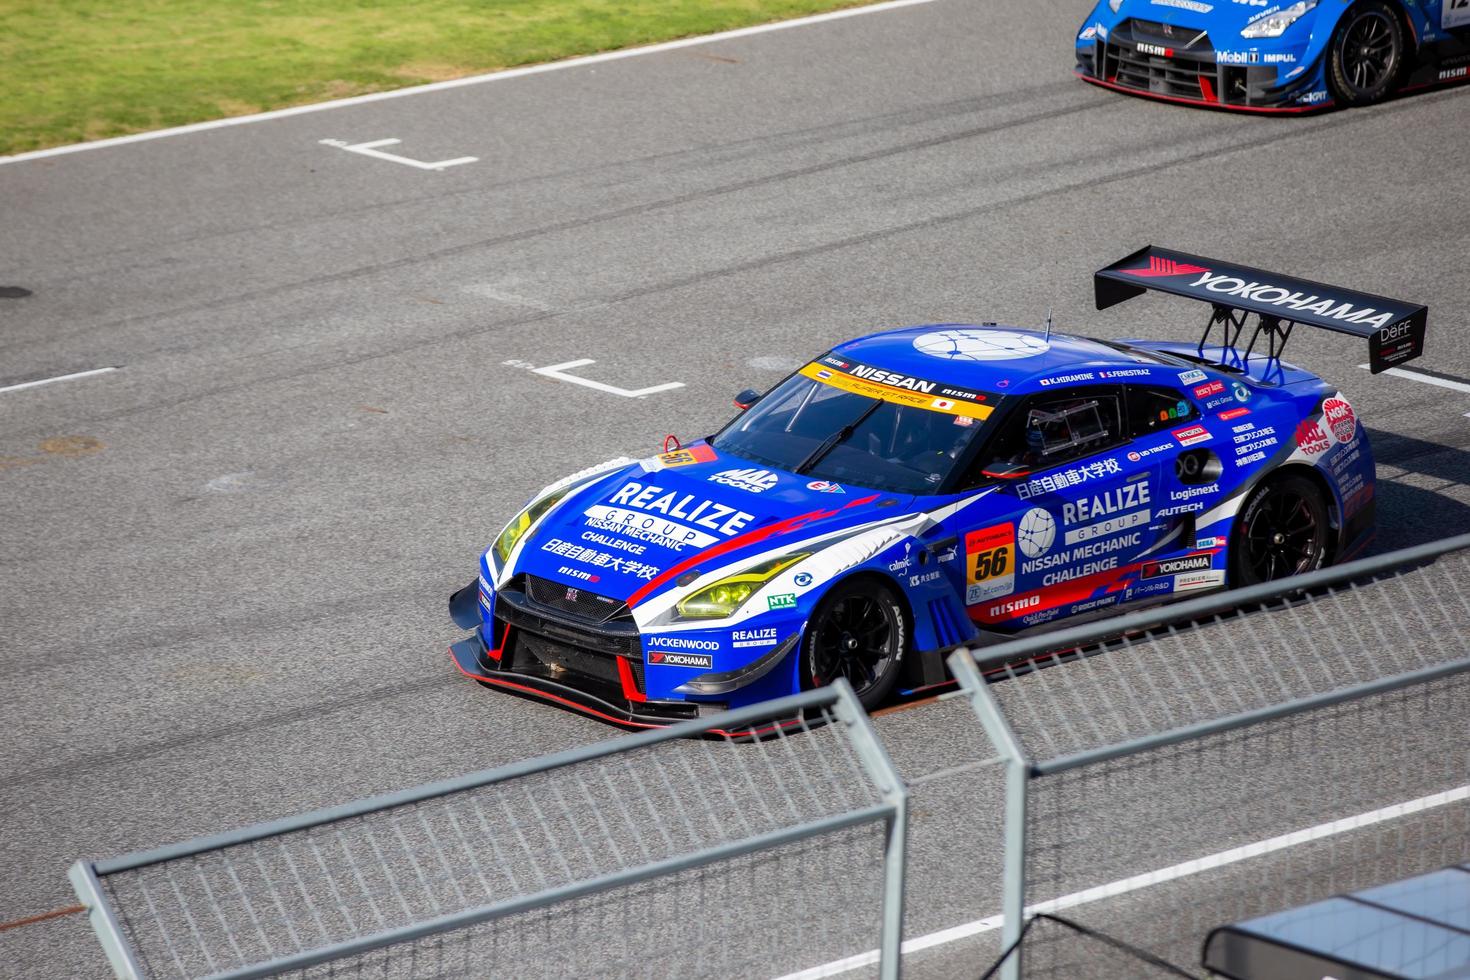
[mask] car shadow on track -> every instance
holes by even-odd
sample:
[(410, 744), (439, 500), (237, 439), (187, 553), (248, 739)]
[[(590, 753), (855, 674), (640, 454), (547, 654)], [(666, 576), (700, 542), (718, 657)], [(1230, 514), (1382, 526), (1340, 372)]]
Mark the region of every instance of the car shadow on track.
[(1377, 516), (1378, 534), (1369, 553), (1379, 553), (1439, 540), (1470, 531), (1470, 504), (1454, 498), (1447, 491), (1452, 488), (1470, 486), (1470, 452), (1392, 432), (1367, 429), (1379, 469), (1392, 468), (1406, 471), (1403, 476), (1385, 479), (1381, 472), (1377, 484), (1378, 505)]

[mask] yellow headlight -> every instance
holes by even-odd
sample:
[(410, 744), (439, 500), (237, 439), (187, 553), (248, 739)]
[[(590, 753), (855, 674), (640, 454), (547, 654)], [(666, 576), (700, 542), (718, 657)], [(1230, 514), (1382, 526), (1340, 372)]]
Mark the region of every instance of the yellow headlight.
[(495, 544), (494, 550), (502, 564), (506, 561), (520, 539), (541, 517), (567, 495), (571, 488), (563, 488), (536, 501), (513, 519), (500, 535)]
[(697, 619), (710, 618), (725, 618), (732, 615), (761, 587), (781, 572), (810, 556), (809, 552), (781, 556), (706, 586), (677, 603), (676, 608), (680, 617)]

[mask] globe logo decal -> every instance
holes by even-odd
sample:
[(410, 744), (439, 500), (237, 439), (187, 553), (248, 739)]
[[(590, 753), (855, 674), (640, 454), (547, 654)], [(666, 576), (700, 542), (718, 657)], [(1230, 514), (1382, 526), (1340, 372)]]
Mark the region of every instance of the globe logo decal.
[(1046, 352), (1050, 346), (1048, 340), (1032, 335), (1009, 331), (970, 329), (949, 329), (922, 334), (913, 341), (913, 346), (920, 352), (930, 356), (959, 361), (996, 361), (1032, 357)]
[(1041, 508), (1033, 508), (1021, 517), (1018, 529), (1018, 543), (1021, 551), (1029, 558), (1035, 558), (1047, 552), (1054, 542), (1056, 527), (1054, 519), (1049, 512)]

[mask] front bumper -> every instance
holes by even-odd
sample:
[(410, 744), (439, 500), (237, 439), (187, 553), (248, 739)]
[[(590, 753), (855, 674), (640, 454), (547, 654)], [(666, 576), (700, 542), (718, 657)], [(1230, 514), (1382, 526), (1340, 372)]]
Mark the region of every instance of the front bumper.
[[(720, 713), (728, 707), (724, 700), (656, 700), (646, 696), (644, 655), (639, 632), (630, 619), (612, 618), (599, 624), (580, 620), (536, 602), (514, 585), (495, 594), (493, 606), (480, 600), (478, 583), (472, 583), (449, 598), (451, 618), (472, 634), (449, 647), (450, 657), (461, 674), (487, 685), (544, 700), (617, 725), (635, 729), (656, 728)], [(762, 725), (762, 729), (733, 732), (711, 730), (711, 734), (733, 737), (758, 737), (798, 723), (799, 719)], [(483, 608), (488, 625), (477, 621)]]
[(1078, 43), (1076, 74), (1085, 80), (1103, 87), (1165, 101), (1255, 113), (1300, 114), (1329, 108), (1332, 103), (1320, 81), (1318, 68), (1308, 67), (1287, 80), (1280, 80), (1278, 64), (1297, 64), (1295, 52), (1218, 51), (1207, 33), (1135, 18), (1123, 20), (1104, 37), (1096, 35), (1090, 43)]

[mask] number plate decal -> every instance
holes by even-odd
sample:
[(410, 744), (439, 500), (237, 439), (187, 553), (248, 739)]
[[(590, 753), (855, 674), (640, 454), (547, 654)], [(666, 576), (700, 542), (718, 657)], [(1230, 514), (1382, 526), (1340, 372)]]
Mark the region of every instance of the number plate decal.
[(1009, 522), (970, 532), (965, 537), (965, 548), (967, 577), (966, 604), (972, 605), (1013, 593), (1015, 588), (1015, 529), (1013, 523)]

